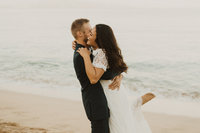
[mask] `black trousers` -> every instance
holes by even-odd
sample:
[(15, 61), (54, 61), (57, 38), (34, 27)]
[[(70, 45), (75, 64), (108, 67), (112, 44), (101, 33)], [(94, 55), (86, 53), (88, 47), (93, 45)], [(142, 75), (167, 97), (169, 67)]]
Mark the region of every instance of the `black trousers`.
[(109, 133), (109, 123), (108, 119), (103, 119), (105, 120), (97, 120), (91, 121), (91, 123), (92, 133)]

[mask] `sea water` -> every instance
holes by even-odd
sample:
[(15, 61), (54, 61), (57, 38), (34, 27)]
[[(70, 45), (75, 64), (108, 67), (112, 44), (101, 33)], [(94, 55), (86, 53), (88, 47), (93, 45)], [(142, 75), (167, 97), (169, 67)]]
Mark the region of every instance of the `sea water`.
[(8, 3), (0, 7), (0, 85), (0, 89), (4, 89), (42, 95), (66, 98), (80, 99), (80, 85), (76, 77), (73, 66), (73, 51), (71, 47), (73, 39), (70, 30), (71, 23), (77, 18), (86, 18), (90, 19), (91, 25), (95, 27), (95, 24), (102, 23), (110, 25), (113, 29), (119, 45), (122, 51), (123, 57), (129, 68), (128, 73), (124, 75), (123, 84), (132, 91), (135, 95), (141, 95), (147, 92), (153, 92), (159, 97), (172, 99), (200, 101), (200, 18), (199, 16), (200, 8), (192, 7), (150, 7), (138, 7), (133, 5), (113, 6), (111, 2), (109, 6), (105, 4), (101, 7), (94, 3), (92, 5), (85, 3), (84, 6), (80, 4), (65, 5), (59, 4), (54, 6), (54, 4), (42, 3), (36, 1), (32, 7), (31, 3), (24, 5), (17, 4), (17, 6)]

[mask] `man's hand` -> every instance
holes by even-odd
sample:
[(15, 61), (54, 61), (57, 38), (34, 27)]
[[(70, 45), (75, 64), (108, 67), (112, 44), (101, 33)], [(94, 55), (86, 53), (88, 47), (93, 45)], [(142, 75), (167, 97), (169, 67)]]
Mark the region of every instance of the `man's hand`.
[(123, 75), (121, 74), (115, 77), (114, 78), (112, 81), (113, 82), (109, 85), (109, 89), (114, 90), (116, 89), (119, 90), (121, 83), (121, 79), (122, 81)]
[(73, 41), (72, 44), (72, 49), (75, 50), (76, 48), (76, 41)]

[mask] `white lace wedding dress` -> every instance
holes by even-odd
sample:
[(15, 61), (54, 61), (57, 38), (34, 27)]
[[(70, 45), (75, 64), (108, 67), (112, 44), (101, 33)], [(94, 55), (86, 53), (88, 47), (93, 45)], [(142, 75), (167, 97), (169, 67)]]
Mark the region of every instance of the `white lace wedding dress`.
[[(140, 97), (136, 98), (132, 96), (129, 95), (127, 88), (125, 88), (122, 83), (119, 90), (114, 90), (108, 89), (109, 84), (113, 81), (109, 80), (101, 80), (100, 82), (104, 90), (107, 99), (109, 110), (110, 108), (110, 117), (109, 121), (110, 133), (151, 133), (150, 127), (149, 126), (146, 120), (145, 120), (141, 110), (142, 102), (142, 98)], [(94, 60), (93, 58), (93, 64), (95, 67), (104, 69), (105, 72), (108, 67), (108, 63), (105, 54), (105, 53), (102, 49), (99, 48), (93, 51)]]

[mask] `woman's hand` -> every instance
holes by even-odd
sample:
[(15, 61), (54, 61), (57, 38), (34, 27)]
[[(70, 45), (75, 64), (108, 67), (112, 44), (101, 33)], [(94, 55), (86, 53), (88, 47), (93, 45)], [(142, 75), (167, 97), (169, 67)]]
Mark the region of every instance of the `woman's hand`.
[(83, 58), (89, 56), (90, 56), (91, 52), (86, 48), (79, 48), (77, 51)]
[(72, 49), (75, 50), (76, 48), (76, 40), (72, 42)]

